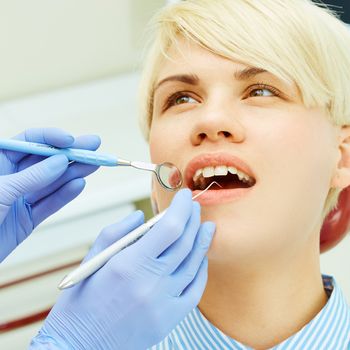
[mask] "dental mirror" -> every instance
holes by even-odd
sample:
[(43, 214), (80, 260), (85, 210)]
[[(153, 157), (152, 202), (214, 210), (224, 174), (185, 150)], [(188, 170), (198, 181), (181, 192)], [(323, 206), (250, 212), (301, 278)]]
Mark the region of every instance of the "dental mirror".
[(175, 190), (182, 186), (182, 177), (181, 173), (177, 167), (171, 163), (167, 162), (157, 165), (155, 173), (158, 181), (164, 188), (171, 190)]
[(183, 181), (182, 179), (182, 175), (179, 169), (173, 164), (169, 162), (165, 162), (160, 164), (155, 164), (136, 161), (124, 161), (129, 163), (120, 165), (128, 165), (138, 169), (144, 170), (151, 171), (156, 175), (157, 180), (162, 187), (168, 190), (175, 190), (181, 187)]

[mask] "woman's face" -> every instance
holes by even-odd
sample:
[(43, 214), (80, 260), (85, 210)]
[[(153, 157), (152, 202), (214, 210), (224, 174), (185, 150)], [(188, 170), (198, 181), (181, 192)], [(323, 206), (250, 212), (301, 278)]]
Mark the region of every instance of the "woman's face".
[[(172, 162), (180, 169), (184, 177), (184, 187), (190, 187), (196, 193), (212, 181), (217, 181), (223, 188), (214, 186), (197, 200), (202, 204), (202, 220), (213, 220), (218, 227), (209, 254), (209, 258), (220, 260), (250, 258), (253, 253), (255, 258), (295, 255), (295, 249), (310, 244), (315, 247), (323, 206), (329, 190), (339, 155), (337, 141), (338, 129), (331, 124), (321, 109), (308, 109), (303, 104), (297, 87), (281, 80), (270, 73), (216, 55), (194, 44), (181, 41), (181, 53), (173, 48), (169, 51), (170, 60), (165, 60), (159, 72), (154, 97), (153, 119), (150, 132), (150, 150), (153, 163)], [(154, 196), (160, 210), (166, 209), (175, 193), (166, 191), (155, 183)], [(245, 182), (233, 174), (237, 170), (249, 176)]]

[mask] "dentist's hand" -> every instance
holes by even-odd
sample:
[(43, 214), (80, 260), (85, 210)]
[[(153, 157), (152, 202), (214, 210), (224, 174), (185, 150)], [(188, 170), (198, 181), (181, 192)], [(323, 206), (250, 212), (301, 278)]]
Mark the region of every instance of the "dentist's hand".
[[(207, 259), (206, 254), (216, 227), (212, 222), (200, 223), (200, 205), (192, 200), (190, 190), (181, 190), (176, 195), (163, 218), (144, 236), (134, 244), (126, 248), (117, 254), (98, 271), (80, 284), (64, 291), (50, 313), (38, 335), (33, 339), (30, 349), (44, 349), (107, 350), (111, 349), (134, 350), (145, 349), (161, 341), (199, 302), (204, 291), (207, 279)], [(89, 259), (136, 227), (143, 223), (143, 216), (141, 212), (135, 212), (122, 221), (103, 230), (86, 259)]]
[[(68, 159), (62, 155), (53, 156), (49, 158), (17, 152), (0, 150), (0, 262), (16, 248), (32, 231), (38, 225), (49, 216), (61, 208), (77, 196), (83, 189), (85, 185), (84, 177), (96, 170), (95, 166), (76, 164), (68, 165)], [(74, 137), (62, 130), (55, 128), (38, 129), (29, 129), (15, 137), (15, 139), (33, 142), (43, 143), (62, 148), (70, 147), (94, 150), (98, 148), (101, 140), (96, 136), (88, 136)]]

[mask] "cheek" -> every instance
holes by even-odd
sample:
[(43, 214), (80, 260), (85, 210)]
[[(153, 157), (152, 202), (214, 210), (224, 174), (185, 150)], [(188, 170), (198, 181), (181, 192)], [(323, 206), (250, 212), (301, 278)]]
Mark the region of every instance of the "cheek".
[(162, 147), (159, 146), (162, 142), (162, 134), (155, 131), (154, 128), (151, 128), (150, 136), (149, 138), (149, 142), (151, 161), (154, 163), (159, 163), (161, 158), (162, 158)]
[(282, 118), (278, 120), (274, 120), (273, 127), (259, 128), (259, 134), (255, 138), (260, 139), (258, 149), (265, 171), (269, 173), (273, 172), (277, 181), (284, 182), (288, 180), (297, 185), (302, 180), (311, 179), (328, 186), (330, 176), (332, 171), (337, 149), (336, 147), (334, 129), (328, 122), (323, 115), (304, 115), (300, 113), (299, 118)]
[(151, 160), (155, 163), (159, 163), (168, 161), (177, 164), (178, 159), (176, 157), (178, 153), (178, 149), (183, 142), (184, 133), (180, 131), (173, 127), (169, 127), (168, 123), (154, 122), (150, 130), (150, 136), (149, 141)]
[[(337, 154), (332, 132), (330, 128), (314, 126), (307, 128), (294, 128), (287, 137), (291, 142), (285, 142), (283, 148), (286, 153), (286, 158), (284, 164), (285, 168), (289, 166), (290, 170), (294, 168), (297, 170), (296, 173), (309, 179), (309, 186), (319, 188), (319, 190), (328, 192), (331, 177), (335, 160)], [(291, 159), (292, 163), (290, 167), (288, 164), (287, 159)], [(293, 171), (289, 172), (293, 175)]]
[[(165, 162), (170, 162), (176, 165), (180, 170), (183, 159), (182, 155), (184, 153), (179, 151), (185, 143), (185, 137), (184, 132), (178, 132), (176, 128), (171, 128), (163, 123), (155, 122), (152, 126), (150, 132), (149, 143), (151, 159), (152, 162), (158, 164)], [(163, 210), (168, 207), (176, 192), (165, 190), (154, 177), (152, 182), (154, 197), (155, 200), (159, 209)]]
[(275, 212), (279, 214), (281, 218), (287, 219), (292, 216), (300, 225), (300, 231), (307, 225), (320, 219), (325, 200), (328, 194), (336, 155), (336, 150), (332, 128), (316, 118), (311, 120), (299, 120), (298, 124), (290, 123), (278, 129), (279, 133), (274, 135), (270, 135), (272, 142), (262, 143), (261, 153), (268, 155), (263, 164), (265, 169), (262, 173), (269, 174), (267, 178), (261, 180), (266, 182), (264, 197), (271, 198)]

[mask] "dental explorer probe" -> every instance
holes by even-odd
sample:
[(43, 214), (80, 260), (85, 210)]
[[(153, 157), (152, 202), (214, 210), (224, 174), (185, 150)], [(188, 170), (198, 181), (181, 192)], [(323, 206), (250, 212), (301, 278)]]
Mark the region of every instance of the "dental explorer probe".
[[(91, 275), (99, 269), (113, 256), (122, 250), (134, 243), (144, 235), (163, 217), (167, 210), (165, 210), (158, 214), (123, 237), (111, 245), (95, 256), (91, 259), (84, 263), (64, 277), (58, 287), (61, 290), (72, 287), (81, 281), (85, 279)], [(206, 191), (214, 184), (223, 187), (216, 182), (217, 181), (213, 181), (202, 191), (196, 195), (191, 198), (195, 199)]]
[(93, 151), (83, 149), (65, 148), (57, 148), (46, 144), (22, 141), (11, 139), (0, 139), (0, 149), (4, 149), (43, 156), (50, 156), (59, 154), (63, 154), (71, 161), (76, 161), (81, 163), (99, 166), (130, 166), (134, 168), (153, 172), (155, 174), (158, 181), (166, 190), (177, 190), (182, 184), (182, 176), (180, 171), (171, 163), (167, 162), (160, 164), (155, 164), (136, 161), (131, 161), (119, 158), (113, 155), (100, 153)]

